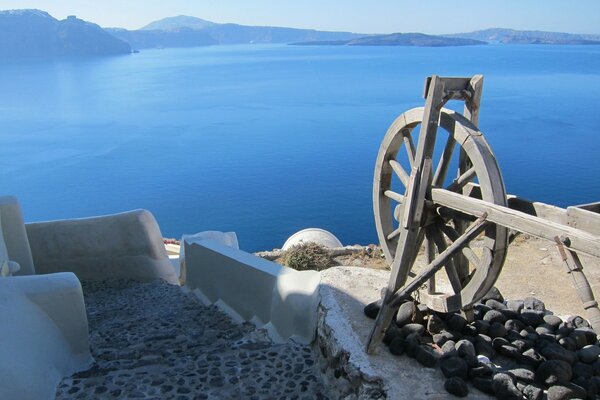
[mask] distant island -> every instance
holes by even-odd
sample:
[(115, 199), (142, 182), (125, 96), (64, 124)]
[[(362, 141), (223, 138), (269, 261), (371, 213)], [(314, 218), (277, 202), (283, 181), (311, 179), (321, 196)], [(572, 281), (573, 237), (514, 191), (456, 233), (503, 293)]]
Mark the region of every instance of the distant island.
[(372, 35), (349, 40), (333, 41), (315, 41), (292, 43), (294, 45), (333, 45), (356, 46), (409, 46), (432, 47), (459, 46), (480, 45), (486, 45), (487, 42), (479, 40), (466, 38), (438, 36), (434, 35), (428, 35), (420, 33), (395, 33), (386, 35)]
[(296, 42), (315, 41), (327, 41), (348, 40), (360, 37), (365, 35), (347, 32), (332, 32), (282, 27), (260, 26), (248, 26), (229, 23), (221, 24), (189, 16), (176, 16), (155, 21), (137, 30), (107, 29), (114, 36), (128, 42), (134, 48), (140, 49), (147, 48), (176, 47), (184, 47), (212, 45), (247, 44), (287, 44)]
[(0, 60), (43, 59), (65, 57), (78, 57), (125, 54), (131, 53), (131, 48), (129, 44), (113, 36), (97, 25), (76, 18), (72, 16), (60, 21), (54, 18), (44, 11), (36, 10), (10, 10), (0, 12)]
[(104, 28), (72, 16), (60, 21), (43, 11), (32, 9), (0, 11), (0, 60), (42, 59), (68, 57), (106, 56), (131, 53), (133, 49), (184, 47), (239, 44), (271, 44), (361, 46), (425, 46), (430, 47), (498, 44), (600, 45), (600, 35), (590, 35), (535, 31), (524, 31), (496, 28), (464, 33), (441, 35), (431, 35), (419, 33), (365, 34), (346, 32), (335, 32), (268, 26), (250, 26), (228, 23), (217, 23), (190, 16), (169, 17), (153, 22), (136, 31), (119, 28)]
[(528, 31), (498, 28), (490, 28), (492, 29), (480, 30), (468, 33), (461, 33), (445, 35), (447, 37), (463, 38), (484, 41), (488, 43), (503, 44), (542, 44), (565, 45), (596, 45), (600, 44), (600, 35), (590, 35), (540, 31)]

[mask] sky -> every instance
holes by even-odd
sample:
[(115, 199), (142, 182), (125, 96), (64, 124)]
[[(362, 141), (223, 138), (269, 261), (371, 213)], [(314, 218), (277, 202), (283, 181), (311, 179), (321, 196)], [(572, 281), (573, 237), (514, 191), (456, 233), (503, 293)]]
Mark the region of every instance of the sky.
[(63, 19), (68, 15), (75, 15), (82, 19), (96, 23), (104, 27), (121, 27), (129, 29), (137, 29), (155, 20), (170, 16), (189, 15), (221, 23), (231, 22), (247, 25), (264, 25), (368, 33), (419, 32), (434, 34), (465, 32), (494, 27), (521, 29), (600, 34), (600, 0), (431, 0), (427, 1), (411, 0), (374, 0), (369, 2), (362, 0), (203, 0), (0, 0), (0, 9), (37, 8), (48, 12), (58, 19)]

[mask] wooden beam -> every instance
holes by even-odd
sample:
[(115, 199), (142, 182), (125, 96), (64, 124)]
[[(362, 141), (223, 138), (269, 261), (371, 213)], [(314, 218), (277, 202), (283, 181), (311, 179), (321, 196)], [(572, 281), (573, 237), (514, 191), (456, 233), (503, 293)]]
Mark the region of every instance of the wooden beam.
[(454, 193), (447, 190), (435, 188), (431, 190), (431, 198), (435, 204), (470, 215), (478, 217), (487, 212), (488, 220), (492, 222), (508, 228), (540, 238), (553, 241), (556, 236), (569, 239), (565, 246), (569, 249), (577, 252), (581, 252), (600, 258), (600, 237), (578, 229), (534, 216), (502, 206)]

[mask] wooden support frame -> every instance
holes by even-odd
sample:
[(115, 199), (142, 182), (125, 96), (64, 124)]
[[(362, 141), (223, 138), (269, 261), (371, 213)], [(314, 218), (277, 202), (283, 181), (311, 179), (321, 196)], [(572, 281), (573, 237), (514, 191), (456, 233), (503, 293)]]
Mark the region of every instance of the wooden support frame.
[[(563, 209), (542, 203), (530, 202), (514, 196), (507, 196), (499, 168), (491, 150), (477, 127), (484, 77), (477, 75), (471, 78), (443, 78), (432, 76), (426, 80), (424, 95), (426, 99), (425, 107), (410, 110), (399, 116), (389, 128), (380, 147), (375, 170), (373, 197), (376, 227), (385, 256), (391, 262), (391, 274), (381, 308), (370, 336), (366, 351), (373, 352), (382, 338), (399, 304), (423, 284), (427, 283), (427, 291), (421, 291), (421, 301), (434, 310), (445, 312), (462, 310), (469, 314), (468, 307), (483, 296), (494, 284), (505, 260), (509, 229), (555, 242), (593, 325), (600, 325), (600, 310), (582, 270), (578, 252), (600, 258), (600, 202)], [(466, 227), (475, 218), (488, 220), (487, 228), (481, 228), (481, 253), (475, 254), (468, 244), (474, 226)], [(434, 167), (433, 156), (438, 126), (450, 133), (438, 163)], [(407, 281), (420, 247), (424, 242), (426, 264), (425, 271)], [(447, 172), (456, 146), (460, 147), (457, 178), (445, 190)], [(436, 293), (435, 273), (444, 267), (452, 289)], [(464, 100), (464, 116), (442, 108), (448, 100)], [(410, 167), (406, 169), (399, 163), (398, 152), (403, 144), (406, 149)], [(392, 177), (395, 173), (405, 189), (404, 193), (393, 188)], [(416, 149), (411, 133), (420, 123), (420, 131)], [(453, 243), (447, 246), (446, 239)]]

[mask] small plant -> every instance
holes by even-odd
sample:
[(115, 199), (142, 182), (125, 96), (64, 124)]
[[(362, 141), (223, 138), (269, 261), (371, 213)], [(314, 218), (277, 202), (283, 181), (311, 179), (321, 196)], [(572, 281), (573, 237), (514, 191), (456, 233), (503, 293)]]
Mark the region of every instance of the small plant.
[(283, 258), (283, 262), (286, 266), (299, 271), (310, 270), (315, 270), (320, 271), (329, 268), (334, 265), (334, 261), (326, 248), (318, 244), (311, 242), (296, 245), (285, 251)]

